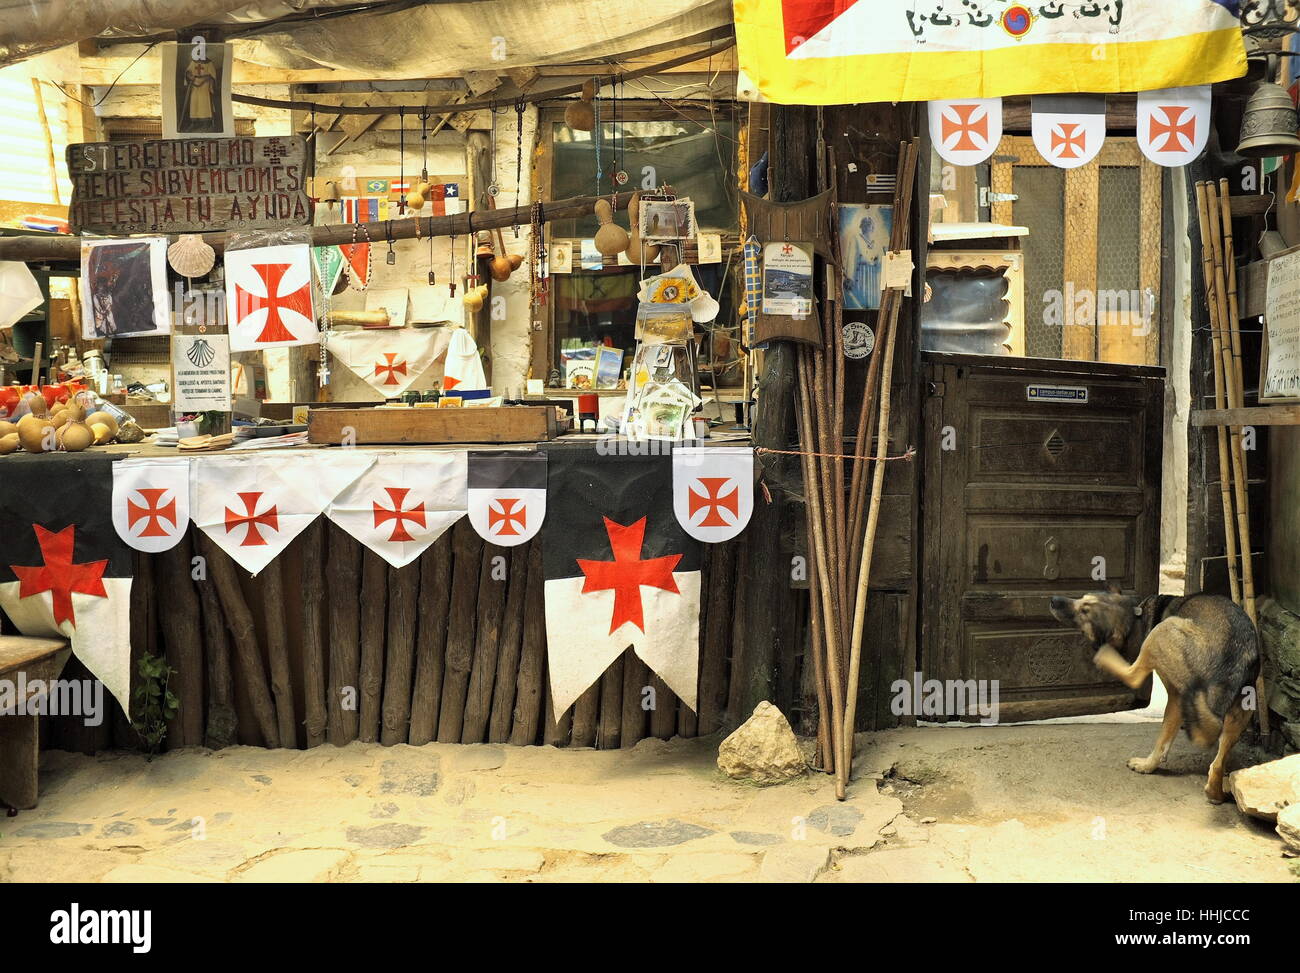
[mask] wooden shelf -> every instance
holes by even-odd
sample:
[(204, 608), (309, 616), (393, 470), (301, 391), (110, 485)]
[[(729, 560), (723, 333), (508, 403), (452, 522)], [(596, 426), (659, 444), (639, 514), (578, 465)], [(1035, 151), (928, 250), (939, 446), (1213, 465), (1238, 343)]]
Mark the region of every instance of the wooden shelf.
[(1300, 425), (1300, 405), (1274, 405), (1232, 409), (1194, 410), (1191, 414), (1191, 424), (1198, 427), (1215, 426), (1267, 426)]

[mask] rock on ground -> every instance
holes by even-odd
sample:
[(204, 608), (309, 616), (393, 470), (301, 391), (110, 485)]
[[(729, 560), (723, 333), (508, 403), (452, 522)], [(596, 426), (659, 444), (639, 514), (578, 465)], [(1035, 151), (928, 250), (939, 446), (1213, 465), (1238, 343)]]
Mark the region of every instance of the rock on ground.
[(1300, 853), (1300, 803), (1290, 805), (1279, 812), (1277, 819), (1277, 832), (1294, 852)]
[(778, 708), (766, 701), (758, 704), (750, 718), (720, 744), (717, 764), (719, 769), (730, 777), (765, 785), (780, 783), (802, 775), (806, 769), (806, 764), (796, 737), (787, 720)]
[(1288, 805), (1300, 803), (1300, 753), (1233, 772), (1226, 778), (1226, 789), (1233, 795), (1240, 810), (1247, 814), (1271, 822), (1277, 821), (1279, 812)]

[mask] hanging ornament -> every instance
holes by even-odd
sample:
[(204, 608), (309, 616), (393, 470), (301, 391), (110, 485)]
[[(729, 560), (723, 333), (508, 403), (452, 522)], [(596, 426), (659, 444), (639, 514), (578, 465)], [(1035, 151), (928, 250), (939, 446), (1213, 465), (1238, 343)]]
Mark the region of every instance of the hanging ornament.
[(180, 236), (177, 241), (168, 247), (167, 254), (169, 264), (176, 273), (188, 279), (203, 276), (210, 272), (215, 262), (215, 251), (199, 234), (186, 234)]
[(490, 107), (491, 121), (489, 141), (489, 163), (490, 181), (486, 191), (487, 198), (492, 199), (497, 195), (499, 190), (496, 181), (495, 147), (496, 143), (496, 118), (497, 112), (494, 103)]
[(590, 79), (584, 84), (578, 100), (570, 102), (566, 107), (564, 115), (565, 124), (571, 129), (577, 131), (592, 131), (595, 123), (595, 116), (592, 103), (595, 97), (597, 89), (595, 79)]

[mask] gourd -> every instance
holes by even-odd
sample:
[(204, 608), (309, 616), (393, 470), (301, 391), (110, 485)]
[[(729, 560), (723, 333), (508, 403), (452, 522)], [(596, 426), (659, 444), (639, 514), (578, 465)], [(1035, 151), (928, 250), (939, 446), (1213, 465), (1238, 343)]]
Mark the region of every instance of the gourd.
[(627, 250), (630, 242), (628, 232), (614, 222), (612, 207), (608, 199), (598, 199), (595, 204), (595, 212), (600, 223), (594, 239), (596, 249), (604, 256), (614, 256)]
[(30, 453), (42, 453), (54, 443), (55, 428), (44, 414), (29, 413), (18, 422), (18, 435), (22, 447)]
[(97, 434), (94, 445), (102, 445), (112, 440), (117, 436), (119, 429), (118, 423), (108, 412), (98, 411), (86, 418), (85, 423), (93, 430), (102, 425), (107, 430), (107, 434), (102, 438)]
[(18, 433), (16, 431), (0, 435), (0, 455), (6, 455), (15, 452), (21, 445)]
[(85, 410), (80, 404), (71, 404), (65, 411), (67, 415), (67, 422), (57, 430), (57, 443), (65, 451), (74, 452), (84, 450), (95, 442), (95, 434), (85, 421)]
[(590, 78), (583, 86), (579, 99), (569, 103), (565, 110), (564, 117), (565, 124), (571, 129), (581, 131), (592, 131), (595, 123), (595, 116), (593, 102), (597, 89), (595, 81)]

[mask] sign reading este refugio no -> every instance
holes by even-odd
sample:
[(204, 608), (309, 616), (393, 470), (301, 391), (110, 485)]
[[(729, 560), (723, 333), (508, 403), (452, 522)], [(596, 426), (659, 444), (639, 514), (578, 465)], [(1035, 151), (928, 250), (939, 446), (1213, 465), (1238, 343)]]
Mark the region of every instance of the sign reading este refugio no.
[(305, 142), (301, 137), (273, 137), (259, 138), (205, 138), (165, 140), (140, 143), (81, 143), (67, 147), (67, 165), (73, 188), (69, 217), (72, 233), (164, 233), (267, 228), (288, 224), (309, 224), (312, 215), (306, 193)]

